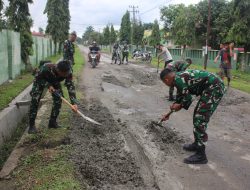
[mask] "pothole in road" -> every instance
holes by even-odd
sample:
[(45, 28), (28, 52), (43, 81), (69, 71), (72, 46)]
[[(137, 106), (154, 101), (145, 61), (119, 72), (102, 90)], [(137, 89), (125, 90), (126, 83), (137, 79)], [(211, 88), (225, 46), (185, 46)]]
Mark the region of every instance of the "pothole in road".
[(126, 87), (126, 85), (120, 81), (114, 76), (109, 74), (105, 74), (103, 75), (102, 76), (102, 80), (105, 82), (113, 84), (119, 86)]
[[(79, 108), (87, 115), (101, 123), (102, 123), (102, 126), (97, 126), (76, 117), (73, 123), (75, 127), (73, 128), (71, 136), (72, 145), (74, 149), (74, 151), (71, 157), (78, 172), (78, 176), (82, 182), (88, 185), (92, 189), (112, 189), (119, 186), (123, 189), (144, 189), (144, 183), (139, 171), (139, 169), (135, 161), (130, 152), (126, 151), (125, 146), (124, 137), (119, 125), (113, 118), (109, 111), (106, 107), (103, 107), (101, 103), (95, 100), (92, 100), (88, 102), (82, 102), (82, 104), (86, 106)], [(91, 107), (87, 105), (91, 103)]]
[(160, 149), (166, 153), (168, 155), (172, 155), (174, 156), (182, 151), (182, 144), (185, 142), (184, 137), (180, 136), (177, 132), (170, 128), (166, 126), (162, 126), (162, 127), (156, 125), (151, 121), (147, 121), (145, 125), (145, 127), (148, 133), (153, 135), (153, 137), (152, 141), (159, 145)]
[(133, 81), (130, 82), (138, 82), (138, 83), (143, 85), (150, 86), (156, 85), (157, 81), (159, 80), (158, 75), (157, 73), (148, 72), (135, 70), (136, 69), (131, 69), (127, 68), (126, 71), (133, 76)]

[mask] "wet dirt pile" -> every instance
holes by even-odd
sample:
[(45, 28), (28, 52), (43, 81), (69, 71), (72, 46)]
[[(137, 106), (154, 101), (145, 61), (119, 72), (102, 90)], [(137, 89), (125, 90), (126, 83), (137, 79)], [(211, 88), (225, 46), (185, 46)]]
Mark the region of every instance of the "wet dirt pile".
[(156, 84), (159, 79), (158, 74), (156, 73), (142, 71), (131, 68), (128, 68), (125, 70), (133, 76), (133, 80), (136, 80), (136, 82), (140, 83), (138, 84), (150, 86), (156, 85)]
[(102, 81), (105, 82), (113, 84), (118, 86), (125, 87), (126, 87), (126, 85), (120, 81), (114, 76), (112, 75), (104, 74), (102, 77)]
[(85, 121), (79, 117), (75, 117), (73, 123), (74, 127), (70, 136), (74, 150), (71, 156), (71, 158), (78, 172), (78, 176), (83, 183), (88, 186), (89, 189), (108, 189), (112, 188), (121, 189), (144, 189), (143, 181), (139, 173), (139, 169), (136, 165), (134, 160), (131, 156), (131, 153), (126, 149), (126, 145), (124, 141), (124, 137), (120, 129), (119, 125), (113, 118), (108, 109), (102, 106), (101, 103), (93, 100), (90, 105), (86, 102), (81, 102), (81, 104), (85, 106), (79, 108), (82, 112), (103, 124), (101, 126), (97, 126)]
[(147, 128), (147, 133), (149, 133), (153, 135), (153, 137), (152, 141), (156, 142), (159, 146), (162, 151), (163, 151), (168, 155), (175, 155), (180, 152), (181, 152), (182, 148), (181, 148), (183, 143), (185, 142), (184, 137), (180, 136), (177, 132), (170, 128), (166, 126), (159, 126), (154, 123), (155, 122), (149, 121), (144, 125), (145, 127), (146, 130)]

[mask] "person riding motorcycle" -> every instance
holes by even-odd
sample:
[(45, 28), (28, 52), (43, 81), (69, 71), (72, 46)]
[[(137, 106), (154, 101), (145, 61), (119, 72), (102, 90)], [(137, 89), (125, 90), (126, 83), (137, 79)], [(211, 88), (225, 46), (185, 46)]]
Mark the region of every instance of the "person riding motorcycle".
[(91, 56), (90, 55), (92, 51), (95, 51), (97, 55), (97, 62), (100, 62), (100, 56), (101, 56), (100, 52), (100, 48), (97, 44), (96, 41), (93, 41), (92, 45), (89, 47), (89, 51), (90, 50), (88, 54), (89, 62), (91, 62)]

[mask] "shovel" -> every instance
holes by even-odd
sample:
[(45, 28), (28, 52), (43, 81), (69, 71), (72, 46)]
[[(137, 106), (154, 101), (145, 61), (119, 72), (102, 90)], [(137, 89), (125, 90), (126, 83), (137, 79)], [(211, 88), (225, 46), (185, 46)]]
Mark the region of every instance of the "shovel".
[[(86, 116), (78, 110), (77, 111), (77, 112), (81, 117), (90, 122), (97, 125), (103, 125), (98, 122)], [(62, 101), (68, 105), (71, 109), (73, 109), (73, 105), (71, 104), (63, 97), (58, 93), (57, 92), (53, 92), (53, 94), (57, 95), (56, 96), (60, 97)]]
[[(158, 121), (159, 122), (152, 121), (152, 124), (155, 125), (162, 127), (163, 127), (162, 122), (163, 122), (163, 118)], [(165, 117), (167, 117), (167, 121), (168, 120), (170, 116), (174, 111), (175, 110), (170, 110), (172, 111), (169, 111)]]

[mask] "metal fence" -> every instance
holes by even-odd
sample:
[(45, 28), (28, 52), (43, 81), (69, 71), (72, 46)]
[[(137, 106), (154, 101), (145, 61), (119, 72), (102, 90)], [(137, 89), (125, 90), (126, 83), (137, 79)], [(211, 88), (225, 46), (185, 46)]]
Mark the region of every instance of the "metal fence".
[[(183, 49), (179, 48), (169, 48), (169, 50), (172, 55), (174, 60), (178, 60), (186, 57), (190, 57), (193, 61), (194, 64), (200, 65), (204, 66), (204, 53), (202, 49), (191, 49), (187, 48), (182, 58), (182, 53)], [(241, 70), (246, 72), (250, 72), (250, 52), (245, 53), (241, 53), (237, 51), (234, 51), (234, 56), (232, 59), (232, 66), (236, 71), (236, 69)], [(218, 50), (209, 50), (208, 53), (208, 61), (207, 66), (209, 67), (218, 68), (219, 64), (219, 60), (216, 65), (214, 62), (215, 57), (218, 55)], [(136, 47), (135, 45), (129, 45), (130, 53), (132, 53), (135, 49), (139, 49), (145, 51), (150, 51), (152, 52), (155, 57), (157, 53), (157, 52), (155, 48), (154, 47), (146, 46), (142, 47), (140, 46)]]
[[(21, 58), (21, 53), (20, 34), (16, 32), (8, 30), (2, 30), (0, 33), (0, 84), (1, 84), (11, 79), (13, 79), (17, 77), (25, 67), (24, 63), (22, 63)], [(38, 64), (40, 60), (41, 60), (53, 55), (55, 51), (55, 46), (53, 42), (50, 38), (41, 37), (37, 37), (33, 36), (33, 54), (30, 58), (31, 64), (34, 66)]]

